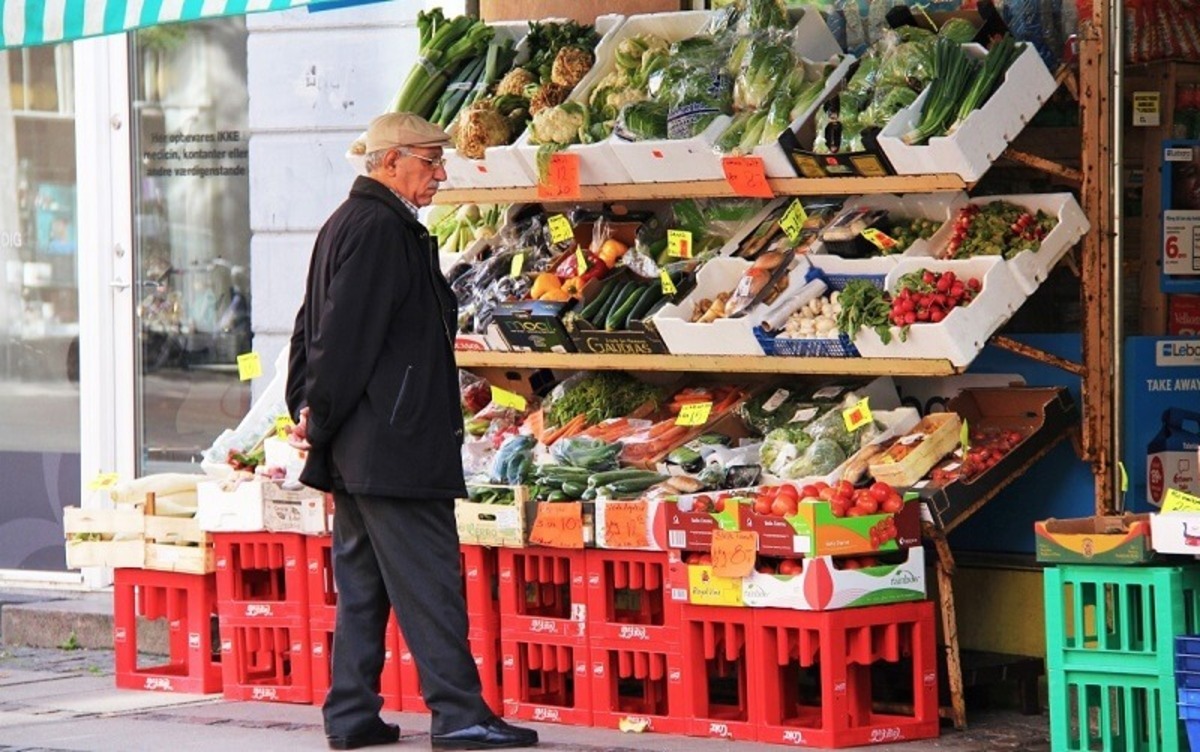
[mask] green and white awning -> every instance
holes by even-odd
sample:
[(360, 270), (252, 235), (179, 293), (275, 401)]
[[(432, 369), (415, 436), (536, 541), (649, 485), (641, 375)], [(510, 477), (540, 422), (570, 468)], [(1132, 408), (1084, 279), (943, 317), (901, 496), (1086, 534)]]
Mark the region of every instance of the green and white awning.
[(266, 11), (284, 10), (309, 4), (309, 0), (0, 0), (0, 48), (11, 48), (68, 41), (92, 36), (123, 32), (146, 26)]

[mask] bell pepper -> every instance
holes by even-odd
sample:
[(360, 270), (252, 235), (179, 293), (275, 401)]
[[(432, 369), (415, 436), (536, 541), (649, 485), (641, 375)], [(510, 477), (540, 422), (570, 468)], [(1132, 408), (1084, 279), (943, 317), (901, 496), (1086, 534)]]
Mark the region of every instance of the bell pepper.
[(530, 297), (535, 300), (543, 298), (546, 294), (561, 288), (561, 282), (558, 276), (551, 272), (541, 272), (535, 279), (530, 291)]
[[(577, 253), (573, 252), (569, 254), (555, 267), (554, 272), (560, 279), (569, 279), (580, 275), (580, 271), (578, 268)], [(588, 250), (585, 254), (585, 261), (588, 268), (584, 272), (589, 271), (596, 266), (604, 264), (598, 255)], [(607, 271), (608, 265), (604, 265), (604, 270)]]

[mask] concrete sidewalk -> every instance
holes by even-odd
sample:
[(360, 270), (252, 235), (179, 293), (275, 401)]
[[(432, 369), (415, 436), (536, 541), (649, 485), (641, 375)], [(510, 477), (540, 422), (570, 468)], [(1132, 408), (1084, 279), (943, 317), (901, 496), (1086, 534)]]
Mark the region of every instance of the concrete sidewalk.
[[(8, 644), (0, 648), (0, 751), (16, 750), (141, 752), (244, 749), (296, 752), (326, 749), (319, 708), (314, 706), (226, 701), (219, 695), (185, 695), (115, 689), (111, 645), (111, 594), (32, 593), (0, 591), (0, 640)], [(773, 752), (782, 746), (668, 736), (532, 723), (544, 740), (539, 749), (555, 752), (639, 752), (646, 749), (667, 752)], [(870, 747), (903, 752), (1015, 750), (1043, 752), (1050, 749), (1047, 717), (1001, 713), (972, 713), (970, 730), (958, 733), (944, 724), (941, 739)], [(402, 724), (403, 738), (392, 749), (428, 749), (428, 715), (385, 712), (385, 719)]]

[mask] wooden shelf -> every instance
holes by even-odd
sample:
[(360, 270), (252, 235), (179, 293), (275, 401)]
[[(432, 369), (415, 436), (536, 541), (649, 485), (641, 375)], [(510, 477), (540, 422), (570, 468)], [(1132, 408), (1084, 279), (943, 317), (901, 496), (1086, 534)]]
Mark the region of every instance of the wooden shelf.
[(909, 376), (947, 376), (962, 372), (946, 360), (918, 360), (896, 359), (693, 355), (621, 355), (570, 353), (545, 353), (490, 351), (456, 351), (457, 364), (463, 368), (478, 367), (532, 369), (653, 371), (752, 374), (809, 374), (863, 376), (880, 375)]
[[(873, 178), (856, 177), (811, 179), (807, 178), (770, 179), (769, 183), (776, 194), (786, 196), (814, 196), (892, 193), (918, 193), (944, 191), (967, 190), (969, 186), (957, 175), (894, 176)], [(736, 196), (726, 181), (709, 181), (581, 186), (581, 197), (558, 203), (665, 200), (689, 198), (719, 198)], [(488, 203), (535, 203), (541, 201), (537, 195), (537, 187), (518, 188), (456, 189), (441, 190), (435, 197), (434, 204)]]

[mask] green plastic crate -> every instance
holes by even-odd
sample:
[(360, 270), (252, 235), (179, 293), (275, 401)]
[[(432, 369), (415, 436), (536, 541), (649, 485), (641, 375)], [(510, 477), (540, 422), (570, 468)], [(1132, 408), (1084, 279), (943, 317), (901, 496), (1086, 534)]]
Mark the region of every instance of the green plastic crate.
[(1195, 632), (1200, 618), (1200, 567), (1149, 567), (1063, 565), (1045, 569), (1044, 588), (1048, 669), (1054, 670), (1110, 672), (1157, 677), (1170, 677), (1171, 686), (1163, 685), (1169, 695), (1174, 696), (1174, 640), (1176, 636)]
[(1174, 692), (1165, 690), (1159, 677), (1120, 675), (1097, 672), (1052, 670), (1048, 673), (1051, 749), (1055, 752), (1188, 752), (1188, 737), (1177, 711)]

